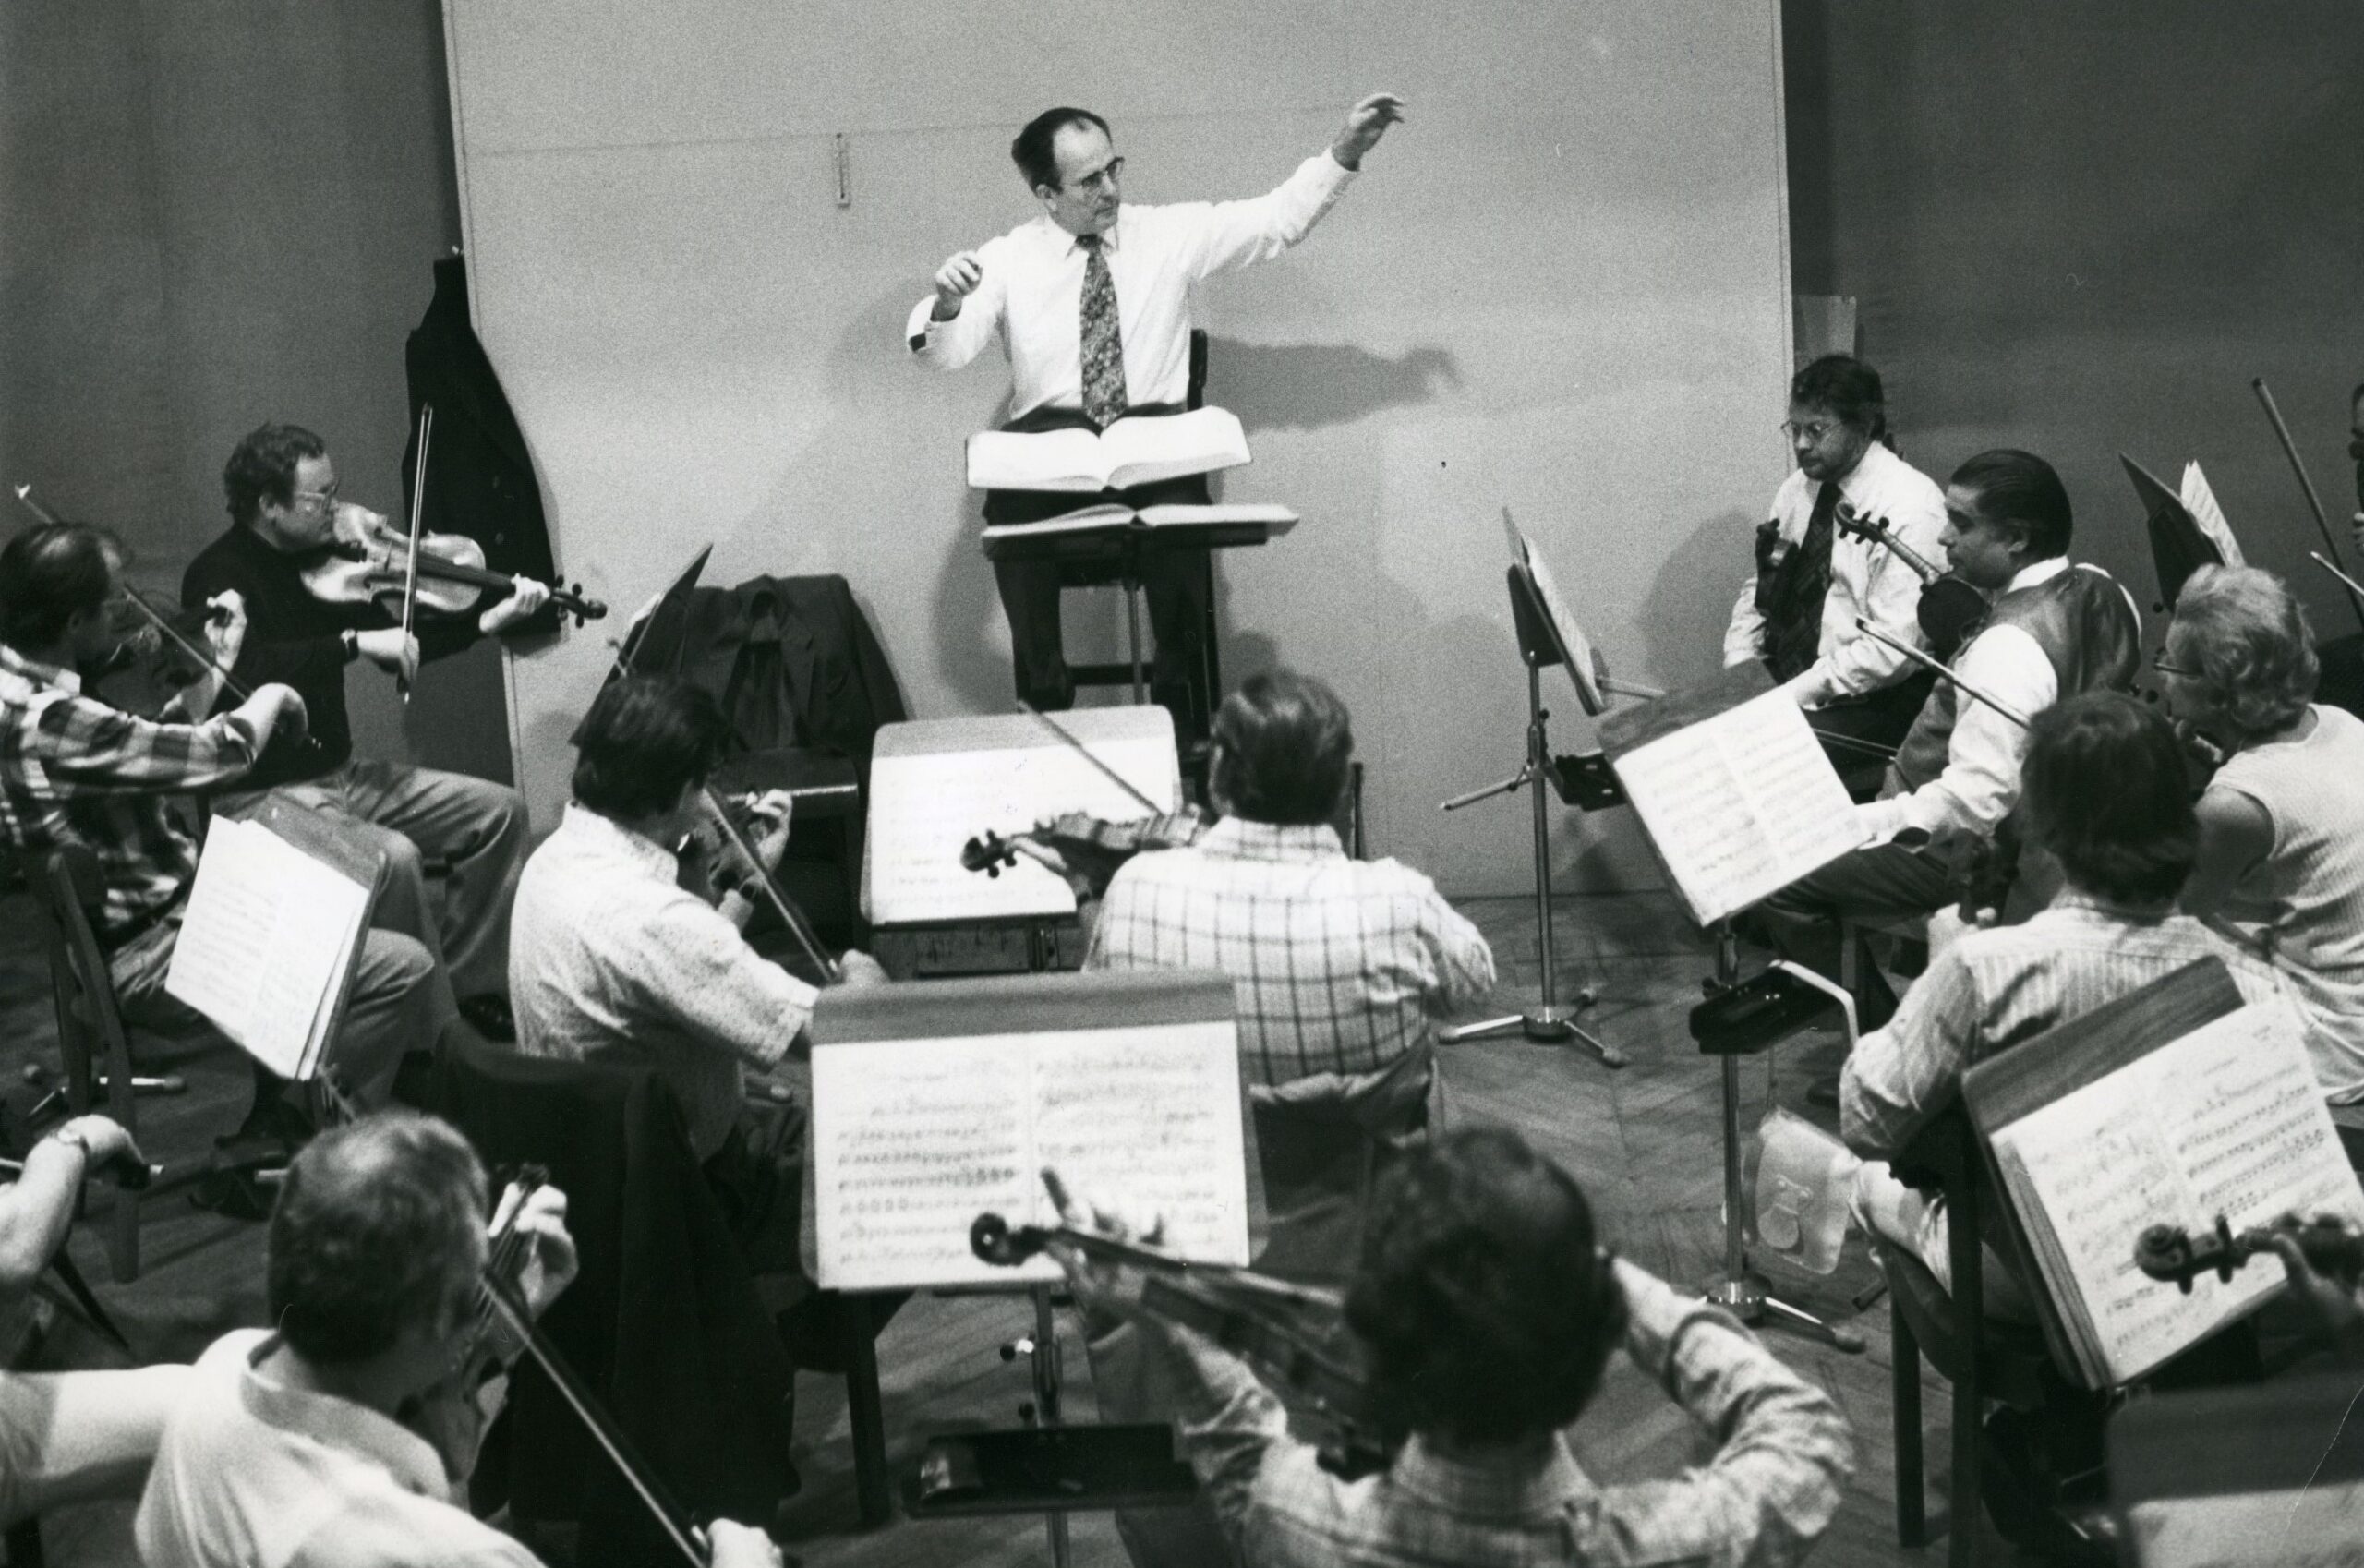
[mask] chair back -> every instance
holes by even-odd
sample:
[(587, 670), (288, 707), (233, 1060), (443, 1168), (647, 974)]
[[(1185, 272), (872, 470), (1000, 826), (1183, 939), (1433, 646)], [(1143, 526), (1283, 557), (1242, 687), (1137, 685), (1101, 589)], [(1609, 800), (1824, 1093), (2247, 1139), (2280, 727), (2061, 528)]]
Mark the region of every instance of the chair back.
[(1374, 1073), (1326, 1073), (1248, 1088), (1270, 1224), (1268, 1245), (1257, 1262), (1260, 1270), (1299, 1280), (1341, 1280), (1352, 1270), (1377, 1175), (1387, 1155), (1420, 1146), (1443, 1125), (1442, 1081), (1425, 1043)]
[[(103, 1110), (137, 1139), (139, 1129), (128, 1040), (117, 1004), (106, 954), (98, 942), (90, 913), (103, 900), (103, 887), (95, 855), (84, 845), (69, 844), (24, 857), (18, 862), (32, 900), (49, 969), (66, 1100), (73, 1115), (88, 1114), (100, 1099), (99, 1077), (106, 1074)], [(139, 1276), (138, 1204), (131, 1192), (117, 1190), (111, 1199), (110, 1266), (118, 1284)]]
[[(456, 1025), (440, 1041), (432, 1099), (496, 1174), (526, 1163), (541, 1164), (568, 1200), (568, 1224), (578, 1247), (579, 1276), (542, 1320), (549, 1337), (680, 1503), (700, 1517), (769, 1518), (787, 1490), (793, 1369), (713, 1193), (689, 1147), (682, 1113), (669, 1085), (646, 1068), (539, 1059), (483, 1043)], [(582, 1522), (583, 1563), (661, 1561), (662, 1542), (555, 1389), (536, 1370), (525, 1370), (513, 1389), (505, 1474), (507, 1502), (522, 1520)]]

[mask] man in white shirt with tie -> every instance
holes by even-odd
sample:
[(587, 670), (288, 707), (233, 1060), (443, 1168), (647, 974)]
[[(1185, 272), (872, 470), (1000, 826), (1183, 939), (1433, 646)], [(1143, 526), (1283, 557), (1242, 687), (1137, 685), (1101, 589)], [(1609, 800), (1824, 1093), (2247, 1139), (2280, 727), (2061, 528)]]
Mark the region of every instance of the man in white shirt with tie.
[[(1009, 429), (1103, 428), (1120, 416), (1179, 413), (1188, 393), (1189, 286), (1212, 274), (1271, 259), (1302, 239), (1334, 203), (1388, 126), (1403, 117), (1401, 99), (1382, 92), (1357, 102), (1333, 142), (1264, 197), (1223, 203), (1124, 205), (1119, 187), (1124, 164), (1103, 117), (1082, 108), (1052, 108), (1028, 124), (1012, 144), (1012, 157), (1043, 213), (1010, 232), (950, 258), (935, 275), (935, 292), (913, 306), (905, 334), (913, 357), (934, 369), (959, 369), (998, 338), (1013, 372)], [(1211, 694), (1194, 691), (1206, 610), (1203, 559), (1158, 551), (1144, 558), (1143, 576), (1156, 643), (1152, 688), (1186, 736), (1203, 731)], [(1056, 567), (1042, 561), (996, 561), (995, 577), (1011, 626), (1018, 695), (1043, 709), (1071, 706), (1075, 684), (1063, 657)], [(1106, 494), (995, 491), (986, 500), (988, 523), (1027, 524), (1110, 499)], [(1128, 506), (1209, 500), (1203, 475), (1120, 492)]]

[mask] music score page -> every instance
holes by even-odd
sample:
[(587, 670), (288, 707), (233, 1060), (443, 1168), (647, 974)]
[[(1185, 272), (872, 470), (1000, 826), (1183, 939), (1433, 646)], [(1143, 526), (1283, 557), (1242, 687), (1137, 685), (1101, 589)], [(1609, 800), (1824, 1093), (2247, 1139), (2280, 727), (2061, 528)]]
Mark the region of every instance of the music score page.
[(826, 1288), (858, 1290), (1057, 1280), (1057, 1264), (1042, 1255), (1014, 1269), (983, 1263), (970, 1249), (970, 1228), (982, 1212), (997, 1212), (1013, 1227), (1057, 1223), (1039, 1173), (1055, 1167), (1076, 1192), (1124, 1209), (1141, 1223), (1162, 1218), (1168, 1248), (1194, 1259), (1243, 1265), (1248, 1260), (1248, 1214), (1236, 1025), (1225, 1020), (1118, 1028), (815, 1044), (813, 1053), (813, 1158), (818, 1282)]

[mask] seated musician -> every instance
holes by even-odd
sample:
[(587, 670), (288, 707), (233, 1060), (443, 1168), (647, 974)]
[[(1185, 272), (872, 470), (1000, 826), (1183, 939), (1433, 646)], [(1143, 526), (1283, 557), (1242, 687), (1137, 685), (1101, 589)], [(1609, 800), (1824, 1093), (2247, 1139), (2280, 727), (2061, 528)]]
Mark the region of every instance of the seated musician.
[[(520, 881), (510, 949), (519, 1049), (529, 1055), (646, 1066), (670, 1084), (685, 1112), (689, 1142), (739, 1229), (751, 1269), (785, 1284), (784, 1301), (808, 1297), (799, 1261), (802, 1141), (762, 1133), (747, 1106), (742, 1074), (777, 1068), (810, 1020), (815, 988), (755, 952), (741, 934), (754, 908), (744, 892), (724, 892), (718, 908), (681, 887), (676, 849), (701, 819), (702, 789), (726, 747), (730, 725), (710, 694), (678, 676), (630, 676), (602, 689), (576, 731), (573, 798), (560, 828), (533, 854)], [(780, 1325), (802, 1364), (826, 1368), (833, 1341), (828, 1327), (791, 1309)], [(773, 823), (755, 847), (770, 870), (787, 841), (790, 802), (784, 793), (766, 798)], [(887, 978), (873, 958), (857, 950), (838, 961), (846, 984), (876, 983)]]
[[(1909, 989), (1893, 1021), (1862, 1038), (1845, 1064), (1840, 1085), (1840, 1128), (1851, 1148), (1880, 1159), (1900, 1149), (1927, 1114), (1953, 1093), (1966, 1067), (2201, 959), (2222, 959), (2246, 1000), (2296, 1008), (2298, 997), (2276, 973), (2174, 906), (2193, 866), (2199, 835), (2180, 748), (2166, 718), (2127, 695), (2093, 692), (2066, 700), (2037, 715), (2024, 762), (2020, 812), (2029, 850), (2056, 862), (2064, 886), (2048, 907), (2020, 924), (1969, 932), (1937, 954), (1928, 971)], [(1908, 1248), (1943, 1282), (1949, 1278), (1947, 1220), (1941, 1200), (1903, 1187), (1881, 1165), (1865, 1165), (1854, 1183), (1858, 1216), (1876, 1238)], [(1984, 1270), (1988, 1310), (2021, 1318), (2029, 1311), (2020, 1285), (1990, 1251)]]
[(1386, 1074), (1409, 1054), (1424, 1063), (1441, 1019), (1494, 985), (1494, 960), (1483, 936), (1440, 895), (1427, 877), (1392, 859), (1362, 862), (1347, 857), (1334, 827), (1346, 790), (1354, 742), (1347, 710), (1324, 682), (1284, 669), (1253, 677), (1224, 704), (1214, 721), (1208, 791), (1220, 818), (1188, 846), (1140, 855), (1124, 863), (1108, 885), (1085, 964), (1093, 969), (1193, 968), (1226, 970), (1236, 981), (1241, 1059), (1250, 1083), (1273, 1086), (1329, 1074), (1346, 1086)]
[(1723, 646), (1727, 668), (1759, 658), (1806, 713), (1841, 775), (1855, 773), (1902, 741), (1928, 693), (1933, 678), (1855, 626), (1859, 615), (1910, 646), (1927, 645), (1917, 614), (1924, 584), (1904, 561), (1883, 546), (1833, 526), (1841, 505), (1862, 519), (1886, 521), (1902, 543), (1926, 560), (1938, 555), (1945, 525), (1944, 497), (1936, 485), (1888, 447), (1882, 382), (1874, 368), (1847, 355), (1828, 355), (1811, 362), (1791, 380), (1786, 432), (1798, 464), (1774, 497), (1772, 518), (1756, 529), (1755, 567), (1734, 603)]
[[(500, 1387), (475, 1382), (523, 1353), (496, 1329), (487, 1344), (478, 1308), (488, 1255), (487, 1176), (471, 1146), (447, 1124), (415, 1113), (392, 1111), (323, 1133), (293, 1162), (270, 1223), (265, 1289), (273, 1329), (244, 1329), (219, 1339), (196, 1364), (187, 1394), (168, 1420), (136, 1525), (142, 1561), (182, 1568), (363, 1568), (367, 1565), (534, 1565), (537, 1560), (516, 1541), (471, 1516), (464, 1505), (482, 1400)], [(530, 1240), (515, 1285), (527, 1309), (537, 1316), (572, 1279), (576, 1265), (561, 1193), (544, 1187), (515, 1206), (514, 1227)], [(712, 1526), (716, 1565), (777, 1568), (780, 1556), (761, 1532), (723, 1522)]]
[(2321, 1082), (2334, 1102), (2364, 1101), (2364, 722), (2342, 709), (2312, 702), (2320, 668), (2304, 612), (2278, 578), (2254, 568), (2201, 567), (2184, 585), (2158, 666), (2171, 714), (2226, 754), (2198, 800), (2199, 856), (2181, 904), (2192, 915), (2230, 923), (2293, 982), (2310, 1014), (2309, 1049)]
[[(164, 989), (196, 869), (198, 845), (167, 810), (167, 795), (240, 782), (276, 734), (303, 731), (305, 702), (289, 685), (259, 684), (248, 699), (199, 723), (189, 718), (216, 703), (220, 673), (209, 669), (174, 698), (156, 723), (133, 717), (87, 694), (76, 669), (105, 661), (128, 635), (119, 549), (99, 530), (67, 523), (29, 528), (0, 549), (0, 830), (25, 855), (76, 843), (90, 849), (98, 862), (105, 897), (93, 923), (125, 1019), (166, 1031), (193, 1026), (197, 1016)], [(365, 1103), (381, 1097), (403, 1051), (431, 1040), (431, 958), (418, 942), (392, 931), (368, 931), (331, 1062), (348, 1092)], [(292, 1134), (281, 1080), (257, 1065), (255, 1105), (235, 1142), (247, 1152), (276, 1152)], [(247, 625), (238, 595), (221, 596), (222, 619), (205, 631), (217, 665), (236, 659)]]
[[(216, 795), (214, 808), (234, 817), (252, 814), (274, 792), (329, 815), (356, 838), (387, 854), (393, 873), (378, 903), (387, 925), (417, 937), (439, 960), (437, 985), (446, 1018), (456, 994), (472, 1022), (495, 1038), (508, 1038), (505, 939), (515, 877), (527, 844), (523, 800), (513, 789), (468, 776), (354, 756), (345, 697), (345, 667), (361, 657), (408, 681), (422, 662), (448, 656), (530, 615), (547, 600), (547, 587), (521, 577), (513, 595), (478, 611), (445, 617), (421, 612), (408, 638), (394, 615), (374, 600), (322, 597), (307, 575), (332, 563), (332, 547), (366, 537), (377, 542), (391, 528), (386, 519), (339, 498), (339, 476), (320, 438), (296, 426), (271, 424), (250, 432), (235, 449), (223, 472), (231, 527), (198, 555), (185, 573), (182, 597), (192, 604), (229, 590), (243, 596), (250, 625), (233, 673), (248, 685), (283, 681), (303, 694), (317, 749), (272, 748), (236, 788)], [(430, 891), (422, 873), (422, 858), (447, 862), (450, 875)]]
[[(1801, 1559), (1832, 1520), (1853, 1465), (1851, 1434), (1833, 1403), (1721, 1311), (1600, 1249), (1593, 1215), (1578, 1183), (1508, 1128), (1461, 1130), (1387, 1173), (1345, 1300), (1345, 1320), (1380, 1401), (1401, 1412), (1411, 1435), (1383, 1474), (1347, 1483), (1318, 1468), (1314, 1449), (1291, 1434), (1282, 1404), (1233, 1353), (1188, 1327), (1165, 1324), (1142, 1309), (1137, 1272), (1063, 1257), (1077, 1299), (1089, 1312), (1127, 1314), (1159, 1348), (1176, 1391), (1177, 1436), (1231, 1554), (1250, 1567), (1481, 1562), (1593, 1564), (1790, 1562)], [(1619, 1344), (1644, 1375), (1661, 1385), (1719, 1444), (1713, 1457), (1675, 1478), (1603, 1486), (1584, 1474), (1560, 1431), (1585, 1413)], [(1065, 1222), (1125, 1234), (1125, 1221), (1080, 1194), (1062, 1197)]]
[[(1188, 382), (1189, 288), (1202, 278), (1275, 257), (1305, 237), (1336, 200), (1402, 107), (1393, 95), (1377, 93), (1356, 103), (1330, 149), (1309, 159), (1280, 187), (1260, 199), (1214, 204), (1123, 205), (1119, 186), (1125, 160), (1115, 152), (1107, 122), (1086, 109), (1051, 108), (1028, 124), (1011, 145), (1012, 157), (1043, 215), (946, 261), (909, 317), (906, 336), (915, 360), (935, 369), (959, 369), (998, 339), (1011, 366), (1010, 429), (1104, 428), (1120, 417), (1182, 412)], [(1204, 561), (1198, 555), (1155, 550), (1141, 562), (1155, 642), (1152, 690), (1187, 743), (1198, 736), (1211, 695), (1194, 691), (1204, 639)], [(1047, 561), (995, 561), (995, 580), (1010, 624), (1018, 696), (1043, 709), (1071, 706), (1075, 686), (1063, 652), (1057, 568)], [(1036, 522), (1108, 499), (1095, 494), (995, 490), (985, 502), (988, 524)], [(1211, 498), (1204, 475), (1123, 491), (1126, 504), (1204, 503)]]
[[(2027, 718), (2085, 690), (2129, 688), (2138, 665), (2139, 621), (2125, 590), (2100, 569), (2068, 561), (2073, 520), (2068, 495), (2052, 465), (2027, 452), (1999, 450), (1980, 453), (1957, 468), (1947, 487), (1945, 551), (1954, 573), (1996, 597), (1988, 616), (1951, 666), (1962, 681)], [(1786, 956), (1836, 977), (1842, 916), (1876, 921), (1925, 914), (1954, 900), (1957, 870), (1996, 832), (2018, 797), (2027, 734), (2018, 721), (1940, 680), (1902, 742), (1880, 800), (1857, 809), (1871, 841), (1776, 894), (1758, 910), (1759, 930)], [(1865, 1029), (1886, 1023), (1896, 1004), (1876, 964), (1863, 964), (1857, 1004)]]
[(127, 1131), (105, 1116), (75, 1116), (54, 1128), (27, 1153), (18, 1178), (0, 1190), (0, 1527), (42, 1515), (57, 1507), (103, 1498), (135, 1499), (145, 1482), (165, 1420), (187, 1389), (190, 1369), (168, 1364), (134, 1369), (39, 1372), (20, 1369), (42, 1361), (42, 1343), (54, 1309), (34, 1292), (39, 1276), (66, 1245), (84, 1183), (109, 1164), (144, 1160)]

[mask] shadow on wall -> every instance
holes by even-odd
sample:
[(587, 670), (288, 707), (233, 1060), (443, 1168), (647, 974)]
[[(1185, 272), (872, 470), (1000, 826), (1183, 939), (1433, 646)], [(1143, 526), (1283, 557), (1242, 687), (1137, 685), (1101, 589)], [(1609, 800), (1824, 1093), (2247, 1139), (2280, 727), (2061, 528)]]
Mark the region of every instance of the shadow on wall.
[(1612, 672), (1645, 681), (1641, 669), (1663, 672), (1669, 684), (1678, 685), (1702, 678), (1720, 667), (1722, 639), (1731, 606), (1751, 568), (1754, 515), (1734, 507), (1705, 520), (1670, 552), (1653, 581), (1639, 621), (1646, 648), (1638, 666), (1627, 668), (1610, 655)]
[(1418, 345), (1393, 358), (1347, 344), (1262, 344), (1216, 337), (1210, 341), (1208, 401), (1234, 412), (1249, 433), (1266, 429), (1314, 429), (1349, 424), (1379, 411), (1432, 402), (1440, 392), (1462, 386), (1459, 364), (1450, 351), (1434, 345)]

